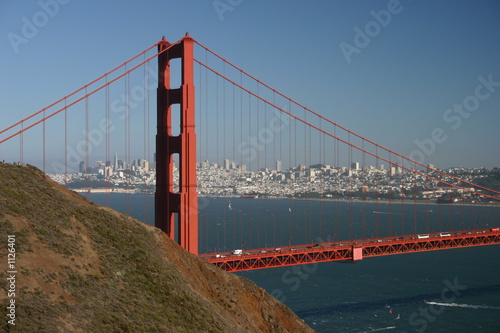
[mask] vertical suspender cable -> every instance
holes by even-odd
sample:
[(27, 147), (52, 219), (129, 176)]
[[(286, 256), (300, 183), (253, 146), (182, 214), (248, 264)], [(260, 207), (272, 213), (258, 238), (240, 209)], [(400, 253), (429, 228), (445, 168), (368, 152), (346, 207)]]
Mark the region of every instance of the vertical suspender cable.
[(64, 159), (65, 175), (64, 179), (66, 187), (67, 186), (68, 182), (68, 161), (67, 157), (68, 147), (67, 126), (67, 99), (64, 100), (65, 105), (64, 112)]
[[(333, 222), (334, 222), (332, 238), (332, 243), (339, 235), (340, 220), (339, 215), (339, 206), (340, 192), (338, 188), (337, 188), (335, 193), (337, 197), (335, 198), (334, 207), (334, 217)], [(337, 171), (337, 178), (340, 178), (339, 172), (340, 174), (339, 155), (339, 144), (338, 139), (333, 139), (334, 153), (334, 165)], [(337, 127), (335, 124), (333, 130), (335, 138), (337, 138)]]
[[(362, 184), (366, 187), (362, 188), (361, 187), (362, 205), (362, 238), (366, 238), (366, 195), (368, 188), (367, 190), (366, 180), (367, 175), (365, 174), (368, 172), (366, 166), (366, 153), (362, 152), (362, 162), (361, 166), (362, 170), (361, 169), (363, 179)], [(364, 144), (365, 146), (365, 141), (366, 140), (362, 139), (362, 146), (363, 150), (365, 149)]]
[[(282, 133), (283, 129), (281, 128), (282, 124), (281, 119), (283, 113), (279, 112), (279, 118), (280, 128), (279, 135), (278, 158), (276, 152), (277, 144), (276, 142), (277, 138), (276, 128), (273, 128), (273, 135), (274, 139), (273, 144), (273, 156), (272, 163), (276, 163), (277, 159), (281, 162), (281, 170), (284, 165), (281, 157), (282, 141)], [(275, 218), (277, 218), (279, 222), (279, 234), (280, 238), (279, 243), (283, 245), (283, 240), (282, 209), (278, 210), (278, 202), (274, 199), (274, 212)], [(275, 96), (275, 92), (273, 92), (273, 104), (276, 104)], [(278, 169), (276, 164), (276, 171), (276, 175), (278, 175)], [(280, 171), (280, 180), (281, 176), (283, 170)], [(272, 119), (276, 119), (276, 115), (272, 118)], [(283, 192), (279, 194), (284, 194)]]
[[(216, 119), (216, 145), (215, 143), (216, 149), (216, 162), (220, 164), (219, 155), (219, 88), (218, 84), (219, 78), (216, 74), (215, 76), (216, 83), (215, 87), (216, 91), (215, 109), (216, 113), (215, 121)], [(219, 236), (220, 238), (219, 231), (219, 209), (220, 203), (219, 201), (219, 205), (216, 206), (216, 222), (217, 244), (217, 248), (219, 248)], [(225, 244), (223, 244), (223, 247), (225, 251)]]
[[(396, 173), (392, 171), (396, 169), (394, 168), (392, 161), (392, 155), (393, 154), (389, 153), (389, 202), (389, 234), (393, 233), (392, 232), (392, 221), (393, 217), (392, 204), (394, 194), (393, 185), (393, 173)], [(378, 236), (378, 228), (377, 230), (377, 238)]]
[[(380, 193), (379, 186), (379, 171), (382, 172), (379, 162), (378, 148), (376, 145), (375, 149), (376, 161), (376, 167), (377, 171), (376, 173), (375, 188), (376, 186), (375, 193), (375, 230), (378, 230), (379, 222), (379, 197)], [(371, 237), (373, 238), (373, 228)]]
[[(401, 170), (401, 182), (400, 186), (401, 192), (400, 191), (401, 201), (401, 205), (402, 209), (401, 216), (401, 220), (402, 230), (406, 229), (405, 228), (405, 197), (406, 193), (405, 188), (405, 177), (404, 173), (405, 171), (402, 167)], [(401, 165), (405, 164), (403, 159), (401, 159), (401, 160)], [(389, 236), (393, 236), (392, 231)]]
[[(232, 160), (236, 162), (235, 147), (236, 140), (235, 135), (235, 117), (236, 113), (235, 109), (236, 107), (235, 92), (235, 86), (236, 85), (232, 84), (232, 144)], [(232, 219), (231, 223), (233, 231), (233, 248), (236, 248), (236, 242), (235, 244), (236, 236), (236, 230), (235, 215), (236, 214), (232, 213)], [(241, 164), (240, 163), (238, 172), (241, 177), (242, 171)]]
[[(126, 172), (126, 186), (128, 190), (130, 186), (130, 178), (131, 180), (130, 174), (131, 170), (130, 169), (130, 158), (129, 154), (130, 152), (129, 148), (130, 140), (130, 118), (131, 114), (130, 109), (130, 86), (129, 88), (130, 80), (130, 76), (128, 73), (125, 77), (125, 120), (124, 129), (125, 133), (124, 138), (125, 142), (125, 153), (124, 164), (125, 164), (124, 168)], [(127, 191), (125, 195), (126, 197), (126, 213), (130, 215), (130, 193), (131, 192)], [(125, 66), (126, 71), (127, 66)]]
[[(353, 175), (352, 168), (352, 146), (348, 146), (348, 174), (349, 178), (348, 203), (348, 235), (349, 239), (353, 239), (353, 204), (352, 196), (353, 194), (353, 188), (352, 179)], [(351, 136), (349, 132), (348, 135), (348, 142), (351, 143)]]
[[(209, 145), (209, 117), (208, 113), (209, 107), (209, 98), (208, 100), (209, 92), (209, 84), (208, 71), (205, 67), (205, 83), (204, 87), (205, 91), (205, 117), (206, 121), (205, 122), (205, 148), (207, 159), (208, 160), (209, 153), (208, 149)], [(207, 213), (205, 217), (205, 227), (207, 231), (206, 236), (205, 234), (206, 238), (207, 247), (208, 247), (209, 241), (208, 233), (209, 229), (209, 214)], [(208, 65), (208, 51), (205, 51), (205, 64)], [(217, 246), (216, 249), (217, 251)]]
[[(414, 173), (414, 186), (413, 184), (414, 190), (413, 196), (414, 200), (414, 210), (413, 225), (413, 229), (416, 230), (417, 222), (417, 180), (417, 175), (418, 174)], [(415, 164), (414, 163), (414, 167), (415, 171), (417, 169), (417, 165)], [(402, 235), (406, 234), (405, 233), (405, 230), (402, 230)]]
[[(296, 174), (295, 164), (293, 164), (292, 155), (293, 157), (292, 151), (293, 153), (292, 144), (292, 128), (294, 128), (295, 121), (291, 125), (289, 121), (288, 134), (288, 165), (290, 172), (290, 177), (292, 181), (295, 181), (295, 172)], [(293, 197), (295, 193), (294, 187), (291, 192), (292, 199), (293, 205), (293, 210), (292, 214), (288, 214), (289, 232), (289, 244), (290, 246), (293, 239), (295, 228), (294, 230), (294, 225), (296, 218), (296, 206), (297, 200)], [(290, 113), (293, 113), (291, 102), (292, 101), (288, 100), (288, 108)], [(290, 208), (288, 212), (290, 213)], [(294, 121), (294, 119), (291, 120)]]
[[(90, 184), (90, 179), (88, 174), (89, 162), (89, 105), (88, 101), (89, 97), (86, 97), (85, 100), (85, 152), (84, 173), (86, 181), (86, 187), (89, 188)], [(87, 95), (87, 87), (85, 87), (85, 95)], [(88, 190), (86, 193), (87, 199), (89, 195), (89, 194)]]
[[(151, 89), (149, 85), (150, 81), (149, 76), (148, 74), (146, 77), (146, 86), (147, 88), (145, 92), (146, 97), (145, 98), (147, 102), (147, 159), (150, 164), (151, 162), (151, 151), (150, 153), (151, 145), (151, 140), (150, 129), (151, 125), (150, 118), (150, 89)], [(148, 70), (149, 70), (150, 66), (149, 61), (146, 65)], [(150, 167), (151, 169), (151, 164)]]
[[(198, 74), (199, 74), (198, 78), (198, 82), (196, 87), (197, 89), (198, 97), (196, 100), (197, 112), (198, 118), (197, 122), (198, 126), (197, 139), (198, 137), (197, 148), (198, 152), (197, 155), (198, 161), (202, 162), (202, 156), (204, 155), (202, 151), (203, 147), (202, 146), (202, 133), (203, 129), (200, 125), (203, 123), (201, 102), (202, 100), (202, 88), (201, 84), (202, 80), (202, 66), (198, 64), (198, 69), (199, 67)], [(200, 243), (201, 253), (206, 253), (208, 249), (208, 244), (204, 243), (206, 238), (205, 235), (207, 232), (206, 228), (204, 231), (201, 216), (201, 210), (198, 217), (200, 227), (200, 235), (199, 239)], [(199, 183), (199, 177), (198, 180), (198, 186), (200, 186)], [(203, 235), (201, 232), (202, 229)]]
[[(106, 195), (106, 203), (109, 208), (110, 205), (110, 175), (112, 167), (110, 153), (110, 107), (109, 109), (110, 103), (110, 88), (108, 84), (105, 89), (105, 115), (106, 131), (105, 135), (106, 145), (105, 171)], [(106, 74), (105, 78), (106, 84), (108, 81), (108, 77)]]
[[(426, 201), (426, 209), (425, 213), (426, 219), (426, 227), (425, 232), (429, 233), (429, 217), (430, 209), (429, 205), (430, 199), (429, 197)], [(437, 187), (437, 184), (436, 185)]]
[[(142, 79), (143, 85), (142, 89), (143, 97), (143, 152), (142, 156), (144, 160), (140, 165), (141, 169), (143, 166), (145, 171), (146, 162), (147, 158), (146, 149), (147, 137), (146, 139), (147, 129), (146, 131), (147, 126), (146, 97), (146, 67), (147, 63), (145, 62), (146, 58), (144, 53), (144, 60), (145, 64), (143, 66), (143, 81)], [(142, 191), (143, 197), (143, 222), (147, 224), (148, 223), (147, 208), (147, 196), (146, 187), (145, 184)]]
[[(304, 231), (304, 244), (311, 243), (313, 242), (310, 239), (311, 234), (310, 234), (308, 217), (307, 215), (308, 213), (306, 209), (304, 209), (303, 216), (302, 226)], [(306, 166), (308, 163), (307, 156), (308, 158), (307, 149), (308, 145), (307, 138), (308, 138), (307, 133), (307, 125), (303, 123), (304, 131), (304, 145), (303, 143), (304, 157), (303, 162)], [(307, 123), (307, 113), (305, 108), (303, 108), (304, 114), (304, 118), (303, 118)], [(311, 201), (309, 201), (309, 207), (307, 208), (311, 209), (311, 204), (310, 206)]]
[[(226, 132), (227, 126), (226, 103), (226, 80), (223, 78), (226, 76), (225, 71), (225, 62), (223, 62), (223, 71), (222, 86), (223, 92), (222, 96), (223, 100), (223, 107), (222, 105), (223, 111), (223, 115), (222, 119), (223, 123), (222, 130), (223, 128), (223, 143), (222, 141), (223, 147), (223, 159), (227, 159), (226, 148)], [(227, 209), (228, 208), (224, 207), (223, 212), (223, 228), (224, 246), (226, 247), (227, 243), (226, 236), (227, 238), (226, 231), (227, 233), (226, 226), (227, 222), (226, 219)], [(229, 165), (229, 169), (231, 169), (231, 162)]]
[(19, 161), (23, 166), (24, 164), (24, 128), (24, 121), (22, 121), (21, 124), (20, 142), (20, 161)]
[[(308, 167), (310, 172), (310, 177), (309, 179), (310, 183), (313, 178), (311, 167), (314, 163), (312, 159), (312, 135), (311, 133), (312, 129), (310, 126), (306, 125), (309, 134), (308, 135), (308, 146), (309, 147), (305, 148), (309, 150), (309, 160), (308, 165), (305, 166)], [(313, 238), (312, 225), (312, 217), (315, 203), (317, 202), (314, 200), (310, 200), (309, 203), (309, 216), (307, 216), (307, 221), (309, 229), (309, 235), (311, 243), (313, 243), (314, 242), (312, 236)], [(312, 193), (312, 188), (311, 191)]]
[[(243, 141), (243, 115), (244, 117), (243, 110), (243, 105), (244, 107), (243, 98), (243, 91), (244, 90), (240, 89), (240, 143), (244, 142)], [(241, 216), (240, 215), (239, 222), (239, 229), (240, 243), (243, 242), (243, 220)], [(240, 71), (240, 86), (242, 86), (243, 82), (243, 75), (241, 69)], [(243, 163), (243, 156), (244, 155), (240, 154), (240, 165), (244, 164)], [(246, 167), (250, 168), (250, 164)], [(250, 169), (247, 170), (250, 171)]]
[(43, 118), (44, 118), (42, 126), (43, 126), (43, 138), (42, 143), (43, 149), (42, 148), (43, 159), (42, 157), (43, 163), (43, 171), (45, 174), (46, 170), (46, 129), (45, 114), (45, 110), (44, 108), (43, 114)]
[[(259, 135), (260, 123), (260, 102), (257, 98), (256, 103), (256, 111), (257, 123), (256, 127), (257, 141), (259, 145), (262, 144), (258, 141), (260, 140), (258, 133)], [(260, 214), (260, 210), (257, 210), (257, 217), (256, 222), (257, 226), (256, 231), (257, 229), (257, 244), (253, 246), (259, 247), (260, 245), (260, 221), (261, 217)], [(260, 152), (258, 152), (257, 155), (257, 170), (260, 170), (261, 165), (260, 164)], [(260, 97), (259, 92), (259, 83), (257, 82), (256, 90), (256, 94)], [(264, 211), (266, 211), (267, 205), (267, 198), (265, 198), (264, 201)], [(266, 243), (266, 235), (264, 235), (264, 243)]]
[[(251, 99), (252, 97), (249, 93), (248, 104), (248, 122), (249, 130), (248, 128), (249, 138), (251, 137), (251, 109), (252, 111), (251, 103)], [(248, 226), (249, 230), (248, 229), (249, 239), (249, 244), (252, 244), (252, 236), (253, 226), (252, 219), (250, 219), (249, 222)], [(249, 202), (249, 211), (250, 209), (250, 200)], [(257, 172), (258, 170), (258, 164), (257, 166)], [(251, 162), (252, 161), (248, 162), (251, 163)]]

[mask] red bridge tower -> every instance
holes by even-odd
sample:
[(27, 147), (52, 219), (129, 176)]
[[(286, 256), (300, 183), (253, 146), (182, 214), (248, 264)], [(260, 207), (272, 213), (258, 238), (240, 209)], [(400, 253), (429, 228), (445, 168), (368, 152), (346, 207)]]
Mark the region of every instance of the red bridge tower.
[[(164, 37), (158, 46), (159, 51), (169, 48), (158, 57), (157, 119), (156, 154), (156, 182), (155, 205), (155, 226), (167, 233), (172, 239), (176, 239), (176, 231), (179, 244), (185, 249), (194, 254), (198, 255), (198, 199), (197, 192), (196, 159), (195, 106), (194, 69), (194, 60), (193, 56), (194, 40), (188, 34), (178, 43), (172, 46)], [(182, 62), (181, 67), (182, 80), (179, 88), (170, 88), (170, 59), (181, 58)], [(180, 104), (180, 133), (177, 137), (172, 135), (172, 104)], [(179, 193), (173, 193), (173, 173), (174, 165), (173, 154), (179, 154)]]

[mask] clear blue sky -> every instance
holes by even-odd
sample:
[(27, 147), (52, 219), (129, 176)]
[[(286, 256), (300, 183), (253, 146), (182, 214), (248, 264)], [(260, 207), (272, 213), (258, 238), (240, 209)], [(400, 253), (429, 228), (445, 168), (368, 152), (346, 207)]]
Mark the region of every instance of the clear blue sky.
[[(442, 142), (434, 142), (436, 150), (422, 161), (442, 168), (455, 166), (474, 167), (500, 166), (500, 2), (463, 0), (435, 1), (416, 0), (386, 1), (270, 1), (258, 0), (110, 1), (61, 0), (57, 10), (37, 32), (22, 43), (12, 43), (12, 33), (22, 37), (25, 20), (32, 22), (44, 3), (53, 11), (55, 0), (26, 1), (2, 0), (0, 4), (0, 124), (2, 128), (38, 110), (100, 75), (156, 42), (164, 35), (171, 41), (181, 38), (187, 31), (196, 39), (265, 82), (307, 106), (346, 127), (405, 155), (420, 149), (415, 142), (432, 140), (432, 131), (439, 127), (447, 138)], [(466, 101), (473, 111), (460, 114), (449, 109)], [(369, 42), (357, 36), (356, 27), (372, 35)], [(390, 21), (382, 15), (377, 22), (372, 12), (379, 13), (383, 10), (391, 13)], [(480, 76), (494, 83), (488, 87), (478, 88)]]

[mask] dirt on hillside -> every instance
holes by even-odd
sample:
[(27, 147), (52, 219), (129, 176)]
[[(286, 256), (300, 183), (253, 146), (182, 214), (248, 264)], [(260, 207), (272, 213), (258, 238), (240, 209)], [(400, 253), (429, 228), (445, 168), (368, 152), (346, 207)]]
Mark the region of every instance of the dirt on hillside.
[[(144, 224), (128, 216), (98, 205), (50, 180), (39, 170), (30, 166), (0, 164), (0, 256), (4, 258), (0, 272), (0, 300), (2, 304), (0, 332), (104, 332), (314, 332), (289, 309), (249, 280), (223, 271), (184, 250), (158, 229)], [(9, 253), (15, 253), (15, 260), (11, 260), (12, 267), (7, 266)], [(6, 308), (14, 300), (14, 316), (12, 309)], [(14, 275), (15, 279), (6, 280)]]

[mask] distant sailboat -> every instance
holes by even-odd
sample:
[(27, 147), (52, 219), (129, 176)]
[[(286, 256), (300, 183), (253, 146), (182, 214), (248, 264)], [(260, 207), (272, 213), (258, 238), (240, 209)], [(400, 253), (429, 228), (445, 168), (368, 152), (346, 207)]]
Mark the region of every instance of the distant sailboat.
[(291, 208), (288, 208), (289, 212), (292, 212)]
[(229, 210), (232, 210), (231, 202), (229, 202), (228, 207)]

